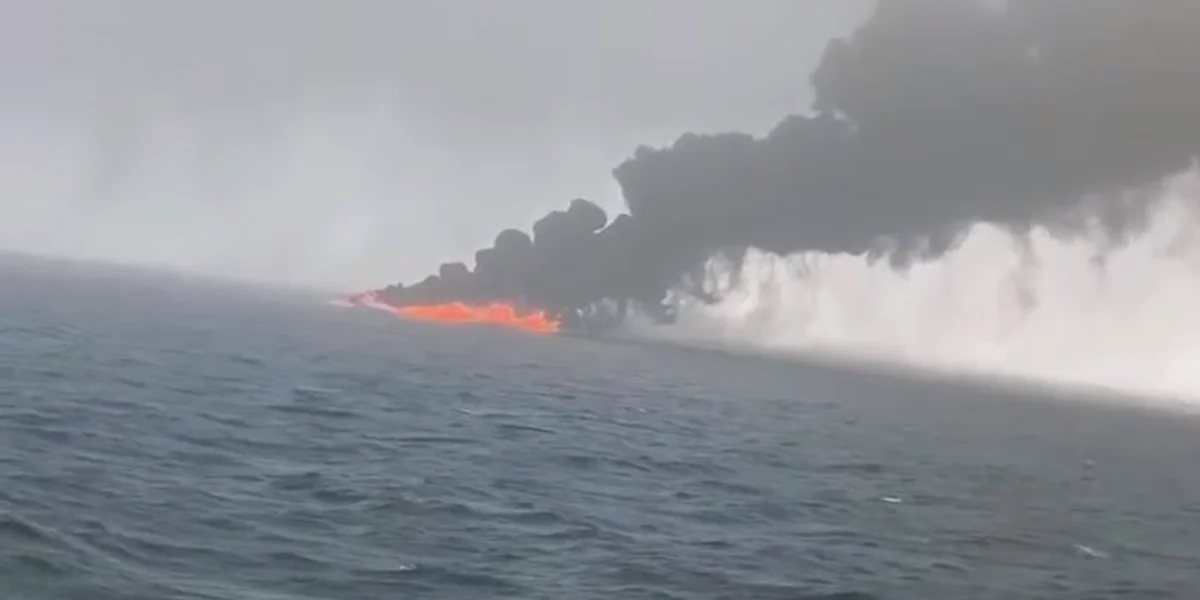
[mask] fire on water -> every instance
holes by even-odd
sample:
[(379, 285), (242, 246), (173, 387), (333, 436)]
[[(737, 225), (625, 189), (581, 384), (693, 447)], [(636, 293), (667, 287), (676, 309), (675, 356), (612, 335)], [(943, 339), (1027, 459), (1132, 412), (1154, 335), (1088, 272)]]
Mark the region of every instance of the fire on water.
[(387, 312), (405, 318), (447, 324), (487, 324), (501, 326), (533, 333), (556, 333), (559, 329), (559, 323), (541, 311), (522, 314), (510, 303), (496, 302), (485, 305), (474, 305), (458, 302), (424, 305), (394, 306), (380, 299), (374, 291), (330, 302), (339, 306), (363, 306)]

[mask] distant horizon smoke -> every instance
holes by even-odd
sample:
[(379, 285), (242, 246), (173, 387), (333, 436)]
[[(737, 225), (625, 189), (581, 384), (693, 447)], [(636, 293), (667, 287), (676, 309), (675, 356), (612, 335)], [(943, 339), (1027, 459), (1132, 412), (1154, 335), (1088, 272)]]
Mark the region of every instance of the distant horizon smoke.
[(725, 255), (736, 265), (750, 248), (782, 255), (805, 251), (861, 253), (899, 263), (939, 256), (953, 248), (967, 226), (985, 221), (1019, 235), (1041, 225), (1066, 234), (1083, 226), (1072, 211), (1087, 197), (1090, 212), (1116, 240), (1141, 226), (1149, 202), (1129, 191), (1156, 187), (1167, 177), (1186, 170), (1200, 154), (1200, 41), (1200, 3), (1188, 0), (1136, 3), (1125, 0), (1011, 0), (1002, 3), (964, 0), (884, 0), (858, 31), (830, 42), (810, 78), (815, 96), (808, 115), (787, 116), (763, 138), (737, 133), (684, 134), (669, 148), (640, 147), (613, 171), (629, 211), (612, 218), (591, 201), (579, 199), (535, 222), (531, 234), (510, 228), (500, 233), (492, 246), (476, 252), (473, 266), (448, 262), (420, 283), (387, 287), (385, 297), (396, 304), (505, 300), (566, 315), (590, 311), (609, 300), (620, 317), (630, 303), (661, 322), (674, 318), (669, 292), (676, 289), (710, 303), (719, 300), (700, 273), (711, 257)]

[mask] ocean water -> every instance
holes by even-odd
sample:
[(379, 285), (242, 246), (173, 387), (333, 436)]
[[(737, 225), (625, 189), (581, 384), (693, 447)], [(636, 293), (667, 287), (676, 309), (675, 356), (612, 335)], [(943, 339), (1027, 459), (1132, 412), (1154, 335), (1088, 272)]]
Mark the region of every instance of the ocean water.
[(379, 599), (383, 598), (664, 599), (1194, 598), (1200, 589), (1200, 422), (1189, 416), (1052, 395), (903, 378), (804, 363), (647, 343), (611, 342), (405, 322), (380, 313), (334, 308), (306, 293), (235, 286), (118, 269), (10, 259), (0, 267), (0, 597), (16, 599)]

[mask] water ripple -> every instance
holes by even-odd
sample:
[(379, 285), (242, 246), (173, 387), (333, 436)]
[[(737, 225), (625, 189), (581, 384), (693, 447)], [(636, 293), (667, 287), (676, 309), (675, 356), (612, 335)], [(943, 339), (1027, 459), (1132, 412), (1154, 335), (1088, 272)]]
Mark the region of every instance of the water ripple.
[(949, 598), (1188, 598), (1200, 568), (1200, 483), (1188, 474), (1200, 445), (1189, 422), (943, 387), (709, 354), (460, 329), (441, 330), (316, 308), (283, 308), (226, 291), (183, 304), (162, 304), (156, 286), (64, 292), (61, 280), (16, 281), (0, 304), (0, 589), (15, 598), (290, 600), (408, 598), (596, 598), (854, 600)]

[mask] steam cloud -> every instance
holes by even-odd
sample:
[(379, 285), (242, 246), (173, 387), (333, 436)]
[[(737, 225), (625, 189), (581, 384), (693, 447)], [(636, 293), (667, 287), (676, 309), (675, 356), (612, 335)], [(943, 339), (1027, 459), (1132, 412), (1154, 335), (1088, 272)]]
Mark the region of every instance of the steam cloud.
[(861, 253), (900, 262), (945, 254), (970, 222), (989, 222), (1018, 234), (1049, 224), (1060, 231), (1084, 226), (1071, 218), (1081, 199), (1092, 198), (1107, 232), (1118, 238), (1140, 226), (1149, 202), (1127, 192), (1159, 185), (1167, 176), (1187, 170), (1200, 151), (1200, 4), (1192, 0), (1008, 0), (885, 0), (851, 37), (830, 41), (811, 78), (815, 98), (809, 114), (786, 117), (763, 139), (737, 133), (681, 136), (669, 149), (640, 148), (614, 171), (630, 212), (610, 220), (600, 207), (582, 198), (534, 223), (531, 234), (509, 229), (475, 255), (475, 267), (450, 262), (416, 285), (387, 287), (383, 297), (394, 304), (508, 300), (567, 316), (590, 313), (603, 300), (616, 301), (621, 316), (630, 302), (661, 321), (672, 317), (668, 291), (679, 288), (703, 300), (717, 297), (701, 271), (711, 256), (724, 254), (736, 265), (751, 247), (777, 254), (810, 251)]

